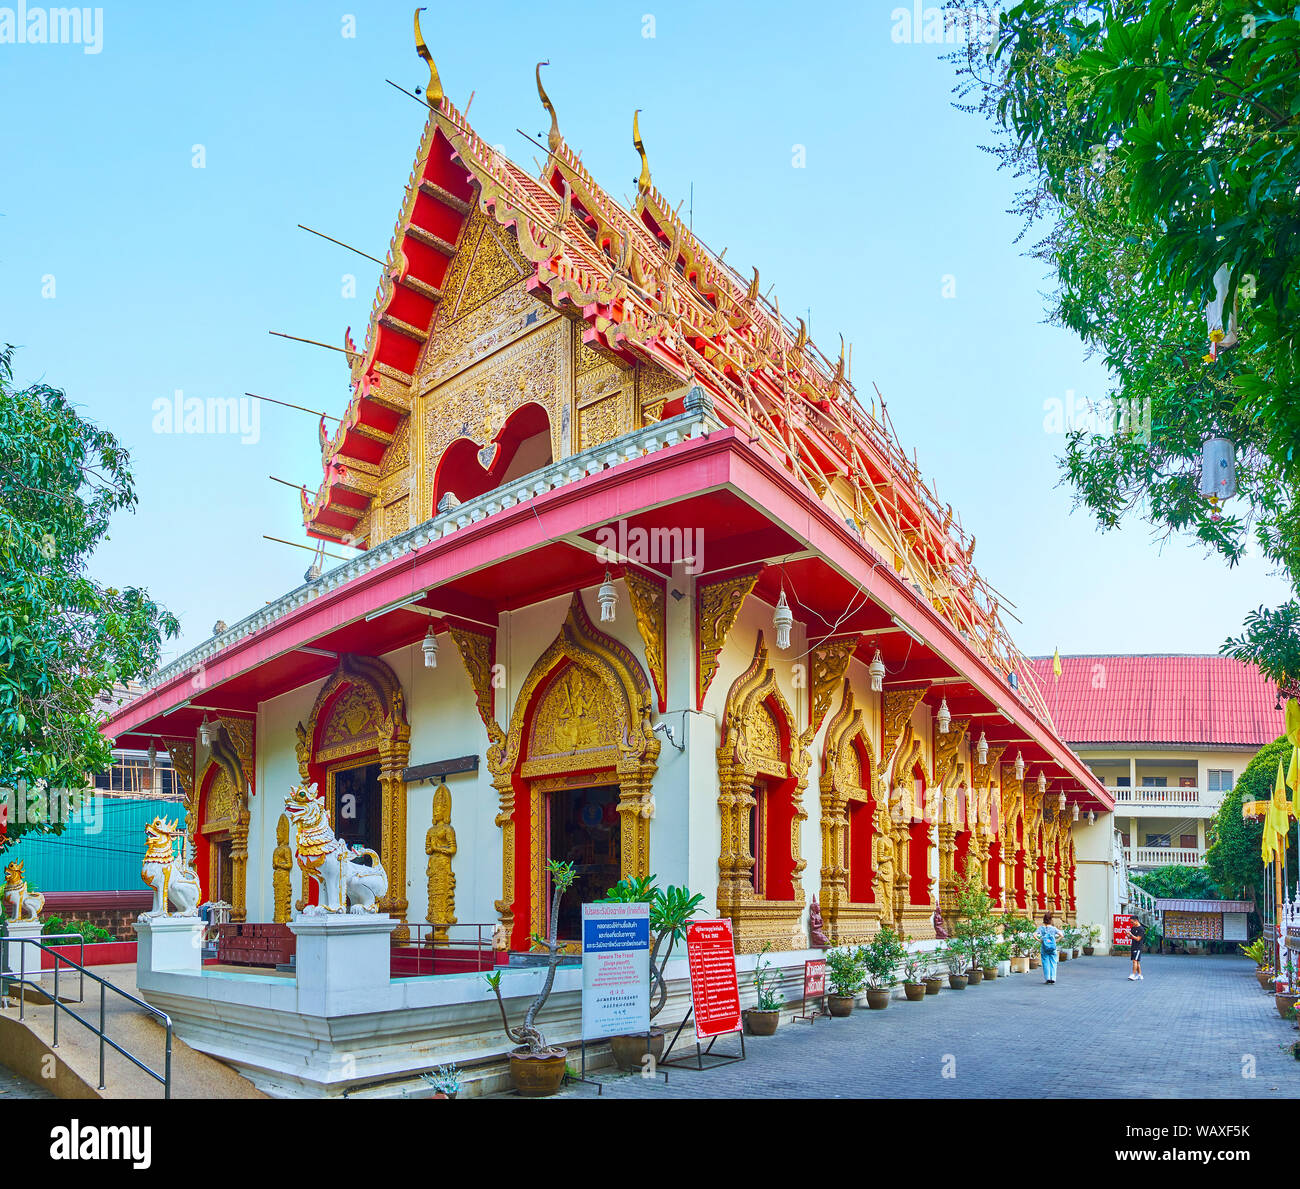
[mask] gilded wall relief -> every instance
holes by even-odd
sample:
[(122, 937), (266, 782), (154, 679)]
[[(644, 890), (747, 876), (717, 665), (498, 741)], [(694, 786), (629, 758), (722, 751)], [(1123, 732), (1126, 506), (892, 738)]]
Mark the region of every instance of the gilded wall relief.
[[(737, 952), (757, 952), (766, 941), (778, 949), (803, 948), (805, 942), (802, 924), (804, 901), (801, 874), (806, 864), (801, 855), (801, 825), (808, 818), (802, 802), (810, 761), (811, 733), (798, 734), (793, 712), (779, 689), (763, 637), (759, 631), (752, 663), (729, 689), (722, 721), (722, 742), (717, 751), (721, 837), (717, 899), (719, 914), (732, 919)], [(792, 897), (771, 901), (755, 893), (752, 872), (759, 857), (750, 853), (750, 817), (757, 805), (755, 786), (761, 775), (788, 782), (783, 790), (792, 809), (790, 843)]]
[(645, 648), (647, 663), (657, 696), (659, 712), (664, 712), (667, 702), (666, 651), (666, 615), (667, 587), (663, 581), (628, 567), (624, 572), (624, 578), (637, 627)]
[(468, 674), (475, 693), (476, 708), (492, 743), (500, 743), (504, 735), (495, 718), (495, 701), (493, 675), (494, 636), (487, 633), (452, 627), (449, 631)]
[(823, 641), (812, 648), (809, 659), (811, 712), (809, 725), (814, 734), (819, 729), (858, 644), (860, 637), (855, 636), (839, 640)]
[(698, 585), (696, 603), (697, 685), (697, 710), (702, 710), (705, 697), (718, 668), (717, 658), (738, 617), (744, 601), (754, 588), (760, 571)]
[(674, 400), (685, 394), (689, 385), (678, 377), (660, 368), (647, 364), (637, 366), (637, 401), (641, 416), (641, 425), (649, 425), (662, 419), (665, 404), (670, 400)]
[[(629, 649), (591, 624), (579, 593), (574, 593), (561, 631), (533, 665), (518, 694), (506, 733), (488, 748), (487, 761), (500, 802), (496, 820), (503, 833), (503, 897), (495, 903), (515, 949), (528, 949), (530, 936), (545, 920), (544, 821), (543, 782), (575, 771), (608, 770), (619, 787), (620, 847), (622, 876), (649, 876), (649, 826), (654, 810), (652, 784), (661, 745), (651, 726), (652, 693), (649, 681)], [(529, 893), (527, 905), (515, 904), (517, 865), (527, 868)], [(516, 846), (517, 830), (525, 814), (528, 825), (526, 850)]]

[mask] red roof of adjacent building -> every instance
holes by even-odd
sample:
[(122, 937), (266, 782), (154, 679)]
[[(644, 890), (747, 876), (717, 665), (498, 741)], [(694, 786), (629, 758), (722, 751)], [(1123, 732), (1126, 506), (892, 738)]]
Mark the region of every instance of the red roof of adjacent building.
[(1259, 746), (1276, 739), (1284, 730), (1283, 712), (1277, 708), (1278, 689), (1253, 667), (1227, 657), (1212, 655), (1087, 655), (1061, 657), (1062, 674), (1054, 679), (1050, 656), (1030, 659), (1059, 735), (1069, 743), (1139, 743)]

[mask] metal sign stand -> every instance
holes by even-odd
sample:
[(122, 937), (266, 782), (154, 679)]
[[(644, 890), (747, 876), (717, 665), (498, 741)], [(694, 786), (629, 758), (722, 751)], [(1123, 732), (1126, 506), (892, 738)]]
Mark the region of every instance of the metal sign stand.
[[(669, 1055), (672, 1051), (683, 1029), (692, 1019), (694, 1011), (693, 1004), (679, 1026), (659, 1063), (660, 1067), (680, 1068), (701, 1071), (731, 1062), (746, 1060), (743, 1026), (732, 1033), (723, 1033), (711, 1038), (707, 1047), (702, 1050), (698, 1038), (695, 1043), (695, 1063), (689, 1065), (690, 1057), (669, 1060)], [(713, 1047), (719, 1037), (733, 1034), (740, 1036), (740, 1054), (713, 1053)], [(714, 1063), (705, 1067), (702, 1059), (707, 1056), (711, 1057)]]
[(804, 1012), (794, 1015), (793, 1020), (805, 1019), (812, 1025), (819, 1016), (830, 1016), (825, 1007), (825, 999), (824, 995), (814, 999), (817, 1005), (810, 1013), (808, 1009), (808, 1000), (806, 996), (802, 1001)]

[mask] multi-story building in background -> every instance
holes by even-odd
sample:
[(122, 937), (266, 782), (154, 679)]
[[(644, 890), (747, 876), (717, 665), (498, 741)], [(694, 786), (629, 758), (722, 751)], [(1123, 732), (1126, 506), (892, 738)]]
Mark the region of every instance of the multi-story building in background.
[(1232, 659), (1213, 655), (1084, 655), (1062, 657), (1062, 673), (1054, 678), (1051, 658), (1035, 658), (1033, 662), (1057, 729), (1114, 795), (1114, 829), (1122, 840), (1129, 868), (1137, 872), (1172, 864), (1199, 866), (1204, 864), (1208, 825), (1223, 797), (1259, 748), (1284, 732), (1277, 690), (1255, 669)]

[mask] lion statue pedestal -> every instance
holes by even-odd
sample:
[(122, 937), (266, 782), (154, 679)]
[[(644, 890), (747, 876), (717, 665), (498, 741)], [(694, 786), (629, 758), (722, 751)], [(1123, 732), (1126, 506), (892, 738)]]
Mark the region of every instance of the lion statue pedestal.
[(387, 914), (357, 913), (300, 915), (288, 924), (296, 939), (296, 974), (299, 1012), (328, 1016), (386, 1009), (390, 991), (391, 935), (400, 922)]
[(198, 975), (202, 973), (202, 943), (204, 924), (199, 917), (167, 916), (151, 918), (146, 914), (137, 920), (133, 926), (137, 936), (137, 983), (142, 974), (149, 972), (160, 972)]

